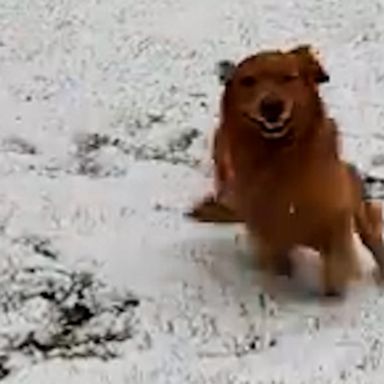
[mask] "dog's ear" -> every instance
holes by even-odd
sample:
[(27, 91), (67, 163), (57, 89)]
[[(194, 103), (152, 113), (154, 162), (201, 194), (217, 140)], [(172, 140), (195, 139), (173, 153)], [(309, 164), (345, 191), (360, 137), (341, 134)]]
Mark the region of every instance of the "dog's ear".
[(293, 54), (298, 57), (303, 67), (303, 68), (307, 75), (311, 76), (316, 83), (324, 83), (329, 81), (330, 79), (329, 75), (321, 64), (318, 58), (317, 54), (310, 45), (300, 45), (289, 52)]
[(216, 73), (218, 77), (220, 84), (225, 85), (232, 77), (232, 75), (236, 67), (235, 63), (231, 61), (227, 60), (221, 60), (223, 61), (219, 61), (216, 65)]

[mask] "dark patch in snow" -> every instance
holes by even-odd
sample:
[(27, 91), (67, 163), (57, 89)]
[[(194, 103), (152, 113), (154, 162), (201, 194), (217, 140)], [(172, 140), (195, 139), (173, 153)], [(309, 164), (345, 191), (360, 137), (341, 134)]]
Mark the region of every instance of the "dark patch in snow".
[(1, 355), (0, 358), (0, 380), (4, 379), (5, 378), (10, 375), (12, 371), (10, 367), (9, 366), (9, 357), (5, 355)]
[(191, 129), (187, 131), (182, 133), (180, 136), (169, 143), (169, 150), (172, 152), (178, 152), (187, 151), (188, 149), (192, 144), (195, 139), (200, 136), (200, 131), (194, 128), (191, 128)]
[(57, 260), (59, 252), (55, 250), (50, 240), (36, 235), (32, 235), (30, 236), (26, 236), (16, 241), (20, 242), (20, 243), (31, 247), (34, 252), (40, 255), (50, 259)]
[(88, 306), (81, 303), (76, 303), (69, 308), (64, 308), (62, 312), (62, 317), (61, 322), (66, 326), (80, 326), (91, 319), (94, 315)]
[(3, 151), (12, 152), (22, 154), (34, 155), (38, 153), (36, 146), (25, 139), (17, 136), (11, 136), (4, 138), (2, 141), (2, 147)]
[(85, 155), (89, 153), (97, 150), (104, 146), (109, 145), (110, 143), (110, 139), (107, 135), (103, 135), (96, 133), (92, 133), (90, 134), (85, 134), (78, 137), (76, 142), (78, 154)]
[(163, 123), (165, 120), (165, 116), (160, 112), (152, 112), (148, 114), (149, 123), (152, 125), (153, 124)]
[[(95, 133), (85, 133), (78, 136), (75, 140), (76, 152), (75, 150), (76, 173), (94, 178), (113, 176), (121, 176), (125, 174), (127, 167), (123, 164), (118, 165), (116, 162), (120, 159), (141, 160), (155, 160), (168, 162), (172, 164), (183, 164), (192, 167), (196, 167), (200, 162), (196, 159), (192, 159), (186, 152), (193, 142), (201, 133), (196, 129), (192, 128), (169, 142), (165, 149), (144, 145), (141, 143), (137, 144), (123, 140), (123, 139)], [(112, 164), (107, 164), (102, 155), (102, 151), (108, 148), (115, 150), (115, 157), (111, 160)]]
[(272, 347), (270, 348), (277, 346), (277, 339), (273, 338), (271, 338), (269, 342), (269, 347)]
[(113, 157), (112, 164), (107, 164), (106, 160), (103, 161), (102, 155), (102, 151), (109, 148), (117, 148), (118, 141), (106, 135), (95, 133), (84, 133), (75, 137), (75, 142), (76, 150), (75, 154), (76, 164), (76, 168), (75, 172), (79, 174), (91, 177), (121, 176), (126, 172), (125, 167), (116, 165)]
[[(58, 357), (71, 359), (77, 357), (94, 357), (106, 360), (119, 355), (119, 344), (133, 338), (138, 330), (138, 320), (136, 316), (136, 309), (141, 301), (130, 292), (119, 292), (109, 287), (93, 273), (88, 271), (75, 271), (59, 263), (56, 258), (47, 257), (45, 252), (36, 251), (37, 244), (51, 244), (47, 241), (37, 242), (32, 236), (12, 243), (19, 251), (0, 266), (0, 356), (4, 356), (3, 361), (0, 357), (0, 378), (10, 373), (8, 367), (18, 368), (18, 358), (20, 354), (32, 364), (44, 359)], [(29, 250), (32, 244), (32, 252), (22, 252), (24, 248)]]
[(138, 147), (136, 148), (132, 147), (131, 149), (135, 159), (138, 160), (155, 160), (167, 162), (173, 164), (181, 164), (192, 167), (195, 167), (199, 165), (199, 159), (194, 159), (185, 154), (181, 152), (177, 152), (167, 151), (157, 148), (147, 147)]
[(259, 349), (260, 337), (261, 336), (254, 336), (249, 343), (249, 345), (248, 346), (251, 351), (255, 351)]

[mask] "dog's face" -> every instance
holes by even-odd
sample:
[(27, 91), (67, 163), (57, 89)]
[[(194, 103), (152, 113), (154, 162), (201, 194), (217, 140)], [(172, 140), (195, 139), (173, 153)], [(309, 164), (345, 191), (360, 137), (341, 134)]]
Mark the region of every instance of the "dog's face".
[(221, 68), (221, 80), (227, 84), (228, 106), (242, 124), (257, 130), (265, 139), (275, 139), (284, 137), (291, 129), (297, 130), (304, 126), (317, 107), (318, 95), (317, 84), (328, 81), (328, 76), (315, 57), (308, 46), (302, 46), (287, 52), (273, 51), (260, 53), (246, 59), (237, 66), (231, 66), (228, 61)]

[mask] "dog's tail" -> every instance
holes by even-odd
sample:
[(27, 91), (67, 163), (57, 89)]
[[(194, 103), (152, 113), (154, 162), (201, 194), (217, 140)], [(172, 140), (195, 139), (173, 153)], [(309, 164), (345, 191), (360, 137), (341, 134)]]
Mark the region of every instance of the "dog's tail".
[(241, 223), (243, 222), (232, 208), (222, 200), (218, 197), (213, 195), (207, 197), (196, 204), (190, 211), (186, 213), (186, 216), (198, 222), (212, 223), (221, 224), (230, 224)]
[(354, 222), (358, 233), (365, 247), (367, 247), (371, 252), (377, 264), (379, 275), (381, 279), (384, 277), (384, 246), (382, 230), (383, 232), (383, 215), (381, 203), (372, 199), (367, 183), (355, 165), (347, 163), (346, 165), (350, 175), (355, 195), (355, 203)]
[(365, 177), (358, 169), (355, 165), (351, 163), (345, 162), (347, 169), (352, 180), (352, 183), (356, 193), (358, 194), (359, 198), (360, 199), (365, 201), (370, 199), (370, 192), (368, 188), (368, 186), (365, 181)]

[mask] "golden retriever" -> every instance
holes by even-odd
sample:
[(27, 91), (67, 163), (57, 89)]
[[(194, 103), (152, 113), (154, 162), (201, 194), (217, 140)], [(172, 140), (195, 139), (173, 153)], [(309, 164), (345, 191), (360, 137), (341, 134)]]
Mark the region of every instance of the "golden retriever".
[(253, 241), (260, 266), (274, 273), (290, 274), (291, 262), (288, 256), (290, 250), (297, 245), (309, 246), (319, 251), (323, 262), (323, 286), (325, 295), (338, 295), (343, 294), (350, 280), (359, 274), (353, 240), (353, 232), (355, 228), (363, 242), (372, 253), (377, 263), (380, 276), (384, 275), (384, 245), (382, 237), (382, 214), (380, 205), (364, 199), (364, 186), (359, 174), (355, 168), (341, 159), (338, 142), (338, 132), (335, 122), (327, 116), (326, 110), (318, 91), (318, 85), (328, 81), (329, 77), (309, 46), (300, 46), (289, 51), (265, 51), (249, 57), (237, 65), (227, 66), (224, 91), (221, 104), (221, 122), (215, 134), (214, 148), (215, 176), (217, 196), (209, 196), (195, 207), (189, 215), (200, 221), (223, 222), (244, 222)]

